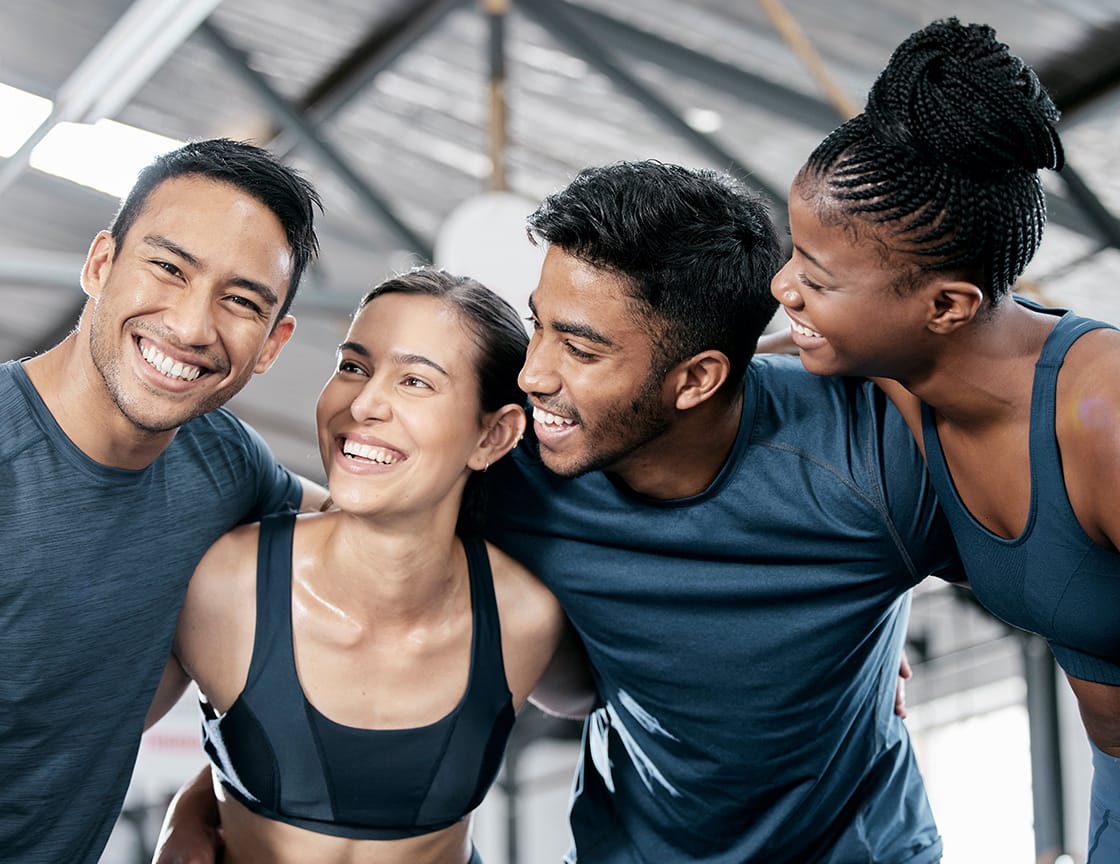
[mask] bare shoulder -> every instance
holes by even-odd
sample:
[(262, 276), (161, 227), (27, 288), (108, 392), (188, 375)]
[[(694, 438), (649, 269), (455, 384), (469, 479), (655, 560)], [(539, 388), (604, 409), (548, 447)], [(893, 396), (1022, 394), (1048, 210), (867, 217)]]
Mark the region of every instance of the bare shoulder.
[(190, 583), (184, 613), (190, 613), (192, 605), (203, 605), (209, 607), (228, 604), (232, 600), (242, 600), (244, 592), (255, 592), (255, 571), (259, 525), (254, 523), (236, 527), (219, 538), (207, 551), (196, 568)]
[(489, 542), (488, 547), (500, 620), (503, 657), (507, 681), (516, 708), (520, 708), (539, 681), (555, 655), (565, 628), (565, 617), (555, 597), (529, 570)]
[(1120, 331), (1102, 329), (1089, 332), (1075, 342), (1067, 354), (1058, 379), (1055, 425), (1062, 456), (1062, 468), (1070, 501), (1083, 527), (1097, 543), (1115, 546), (1120, 538), (1120, 517), (1112, 501), (1113, 491), (1120, 482)]
[(206, 553), (193, 574), (179, 620), (174, 642), (174, 651), (182, 666), (219, 710), (225, 710), (243, 687), (252, 653), (256, 614), (256, 570), (258, 526), (253, 524), (238, 527), (219, 538)]
[(506, 619), (513, 619), (526, 628), (540, 633), (542, 627), (560, 627), (563, 622), (563, 614), (555, 597), (549, 590), (530, 570), (494, 545), (488, 542), (487, 549), (490, 560), (499, 612), (503, 619), (503, 631)]
[(1057, 398), (1059, 403), (1057, 412), (1059, 438), (1083, 446), (1115, 448), (1120, 442), (1117, 430), (1120, 426), (1120, 331), (1102, 329), (1087, 333), (1075, 342), (1068, 351), (1060, 373)]

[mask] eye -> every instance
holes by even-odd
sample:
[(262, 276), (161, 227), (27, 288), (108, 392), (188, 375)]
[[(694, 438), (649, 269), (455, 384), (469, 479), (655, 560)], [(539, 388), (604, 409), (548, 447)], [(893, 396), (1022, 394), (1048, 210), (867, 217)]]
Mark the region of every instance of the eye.
[(572, 356), (579, 360), (588, 361), (595, 359), (597, 355), (586, 352), (578, 348), (569, 342), (565, 342), (565, 347)]
[(539, 321), (535, 315), (529, 315), (524, 320), (529, 323), (534, 331), (538, 331), (541, 329), (541, 325)]
[(256, 302), (249, 298), (241, 295), (230, 295), (229, 299), (234, 304), (245, 308), (257, 315), (264, 316), (264, 311)]
[(163, 270), (170, 275), (176, 277), (182, 277), (182, 272), (178, 266), (170, 262), (157, 259), (152, 259), (151, 263)]
[(340, 358), (337, 367), (338, 373), (352, 374), (366, 376), (367, 372), (361, 365), (347, 358)]
[(427, 389), (432, 389), (430, 384), (426, 381), (415, 376), (407, 376), (402, 380), (402, 384), (408, 388)]
[(804, 272), (799, 272), (797, 275), (799, 283), (810, 289), (818, 292), (826, 290), (825, 287), (808, 278)]

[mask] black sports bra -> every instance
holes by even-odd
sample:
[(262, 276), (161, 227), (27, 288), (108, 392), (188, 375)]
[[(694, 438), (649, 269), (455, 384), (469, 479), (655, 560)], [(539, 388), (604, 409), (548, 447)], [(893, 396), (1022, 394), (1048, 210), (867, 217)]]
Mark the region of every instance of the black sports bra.
[(307, 700), (297, 676), (292, 645), (291, 614), (291, 551), (295, 514), (270, 515), (261, 522), (257, 575), (257, 622), (252, 659), (244, 691), (221, 717), (203, 700), (203, 744), (226, 790), (249, 809), (265, 817), (326, 834), (365, 839), (393, 839), (430, 833), (454, 824), (478, 806), (496, 777), (515, 717), (504, 670), (498, 616), (487, 552), (480, 538), (464, 538), (470, 578), (473, 625), (470, 671), (465, 694), (453, 711), (433, 724), (417, 728), (379, 730), (347, 727), (324, 716)]

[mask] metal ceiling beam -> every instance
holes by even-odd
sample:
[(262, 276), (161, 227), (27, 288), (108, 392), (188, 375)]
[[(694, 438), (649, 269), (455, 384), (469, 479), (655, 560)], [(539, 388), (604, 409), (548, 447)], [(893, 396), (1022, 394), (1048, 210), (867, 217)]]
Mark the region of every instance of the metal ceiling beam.
[(0, 167), (0, 196), (27, 169), (33, 150), (59, 122), (92, 122), (116, 115), (221, 2), (221, 0), (136, 0), (60, 87), (53, 101), (52, 111), (12, 157)]
[(839, 115), (834, 107), (826, 101), (795, 91), (736, 66), (701, 54), (683, 45), (668, 40), (593, 9), (570, 3), (566, 7), (572, 17), (580, 21), (585, 28), (599, 34), (613, 47), (641, 60), (652, 62), (674, 73), (741, 99), (748, 93), (750, 103), (801, 125), (827, 132), (837, 125)]
[(678, 134), (704, 153), (718, 165), (738, 175), (742, 181), (761, 192), (781, 214), (786, 208), (786, 197), (762, 180), (743, 163), (709, 136), (691, 127), (677, 110), (618, 64), (604, 47), (597, 34), (578, 23), (570, 11), (572, 6), (552, 0), (519, 0), (516, 8), (528, 14), (574, 54), (580, 57), (609, 78), (614, 84)]
[(1090, 106), (1094, 102), (1120, 87), (1120, 53), (1116, 50), (1120, 41), (1120, 22), (1114, 22), (1107, 26), (1094, 28), (1084, 40), (1036, 67), (1037, 74), (1064, 115), (1068, 116)]
[[(372, 83), (376, 76), (422, 39), (451, 11), (466, 4), (469, 0), (422, 0), (402, 13), (372, 28), (346, 56), (309, 88), (300, 100), (299, 107), (312, 124), (321, 125), (329, 120)], [(282, 156), (291, 152), (298, 144), (298, 137), (285, 135), (282, 129), (277, 129), (271, 148)]]
[[(823, 136), (829, 133), (844, 119), (830, 103), (781, 85), (736, 66), (704, 55), (687, 47), (638, 28), (602, 12), (569, 2), (564, 4), (567, 13), (587, 30), (599, 34), (614, 47), (635, 58), (654, 63), (672, 72), (716, 89), (784, 118), (816, 130)], [(1047, 197), (1050, 219), (1056, 224), (1085, 235), (1102, 238), (1103, 242), (1113, 245), (1120, 226), (1086, 184), (1070, 168), (1062, 172), (1069, 193), (1068, 197), (1051, 192)], [(1086, 87), (1069, 93), (1102, 95), (1097, 90)], [(1116, 65), (1120, 68), (1120, 54)]]
[(346, 159), (330, 144), (320, 136), (311, 121), (289, 102), (273, 90), (265, 79), (248, 65), (244, 52), (232, 45), (218, 29), (208, 22), (204, 22), (197, 32), (222, 58), (243, 82), (247, 84), (281, 124), (299, 137), (299, 141), (320, 162), (339, 177), (363, 207), (393, 232), (406, 248), (422, 256), (428, 261), (432, 260), (432, 245), (422, 238), (398, 217), (394, 211), (371, 186), (366, 179), (357, 174)]
[(301, 107), (311, 116), (318, 120), (328, 119), (355, 96), (369, 86), (373, 79), (431, 31), (450, 12), (473, 0), (421, 0), (407, 7), (407, 14), (402, 13), (368, 32), (358, 45), (307, 92), (301, 101)]

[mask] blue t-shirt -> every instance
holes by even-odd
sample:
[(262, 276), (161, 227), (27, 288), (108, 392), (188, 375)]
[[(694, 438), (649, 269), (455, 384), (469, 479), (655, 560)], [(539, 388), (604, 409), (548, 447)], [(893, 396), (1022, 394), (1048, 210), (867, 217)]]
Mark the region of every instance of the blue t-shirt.
[(226, 410), (218, 410), (183, 426), (163, 453), (146, 469), (137, 471), (106, 467), (88, 458), (62, 432), (17, 361), (0, 365), (0, 490), (0, 735), (0, 858), (7, 864), (79, 864), (97, 861), (111, 831), (127, 789), (146, 713), (163, 670), (188, 579), (208, 546), (237, 522), (300, 503), (299, 480), (277, 464), (261, 438)]
[(900, 650), (907, 621), (909, 589), (931, 571), (958, 574), (953, 547), (910, 430), (870, 382), (812, 376), (791, 356), (753, 360), (747, 375), (740, 431), (725, 466), (707, 490), (685, 500), (662, 501), (639, 496), (600, 471), (567, 481), (549, 473), (525, 444), (489, 471), (493, 539), (532, 568), (557, 596), (588, 647), (602, 703), (585, 724), (582, 758), (575, 784), (571, 823), (579, 864), (882, 862), (938, 861), (941, 845), (903, 722), (893, 712)]

